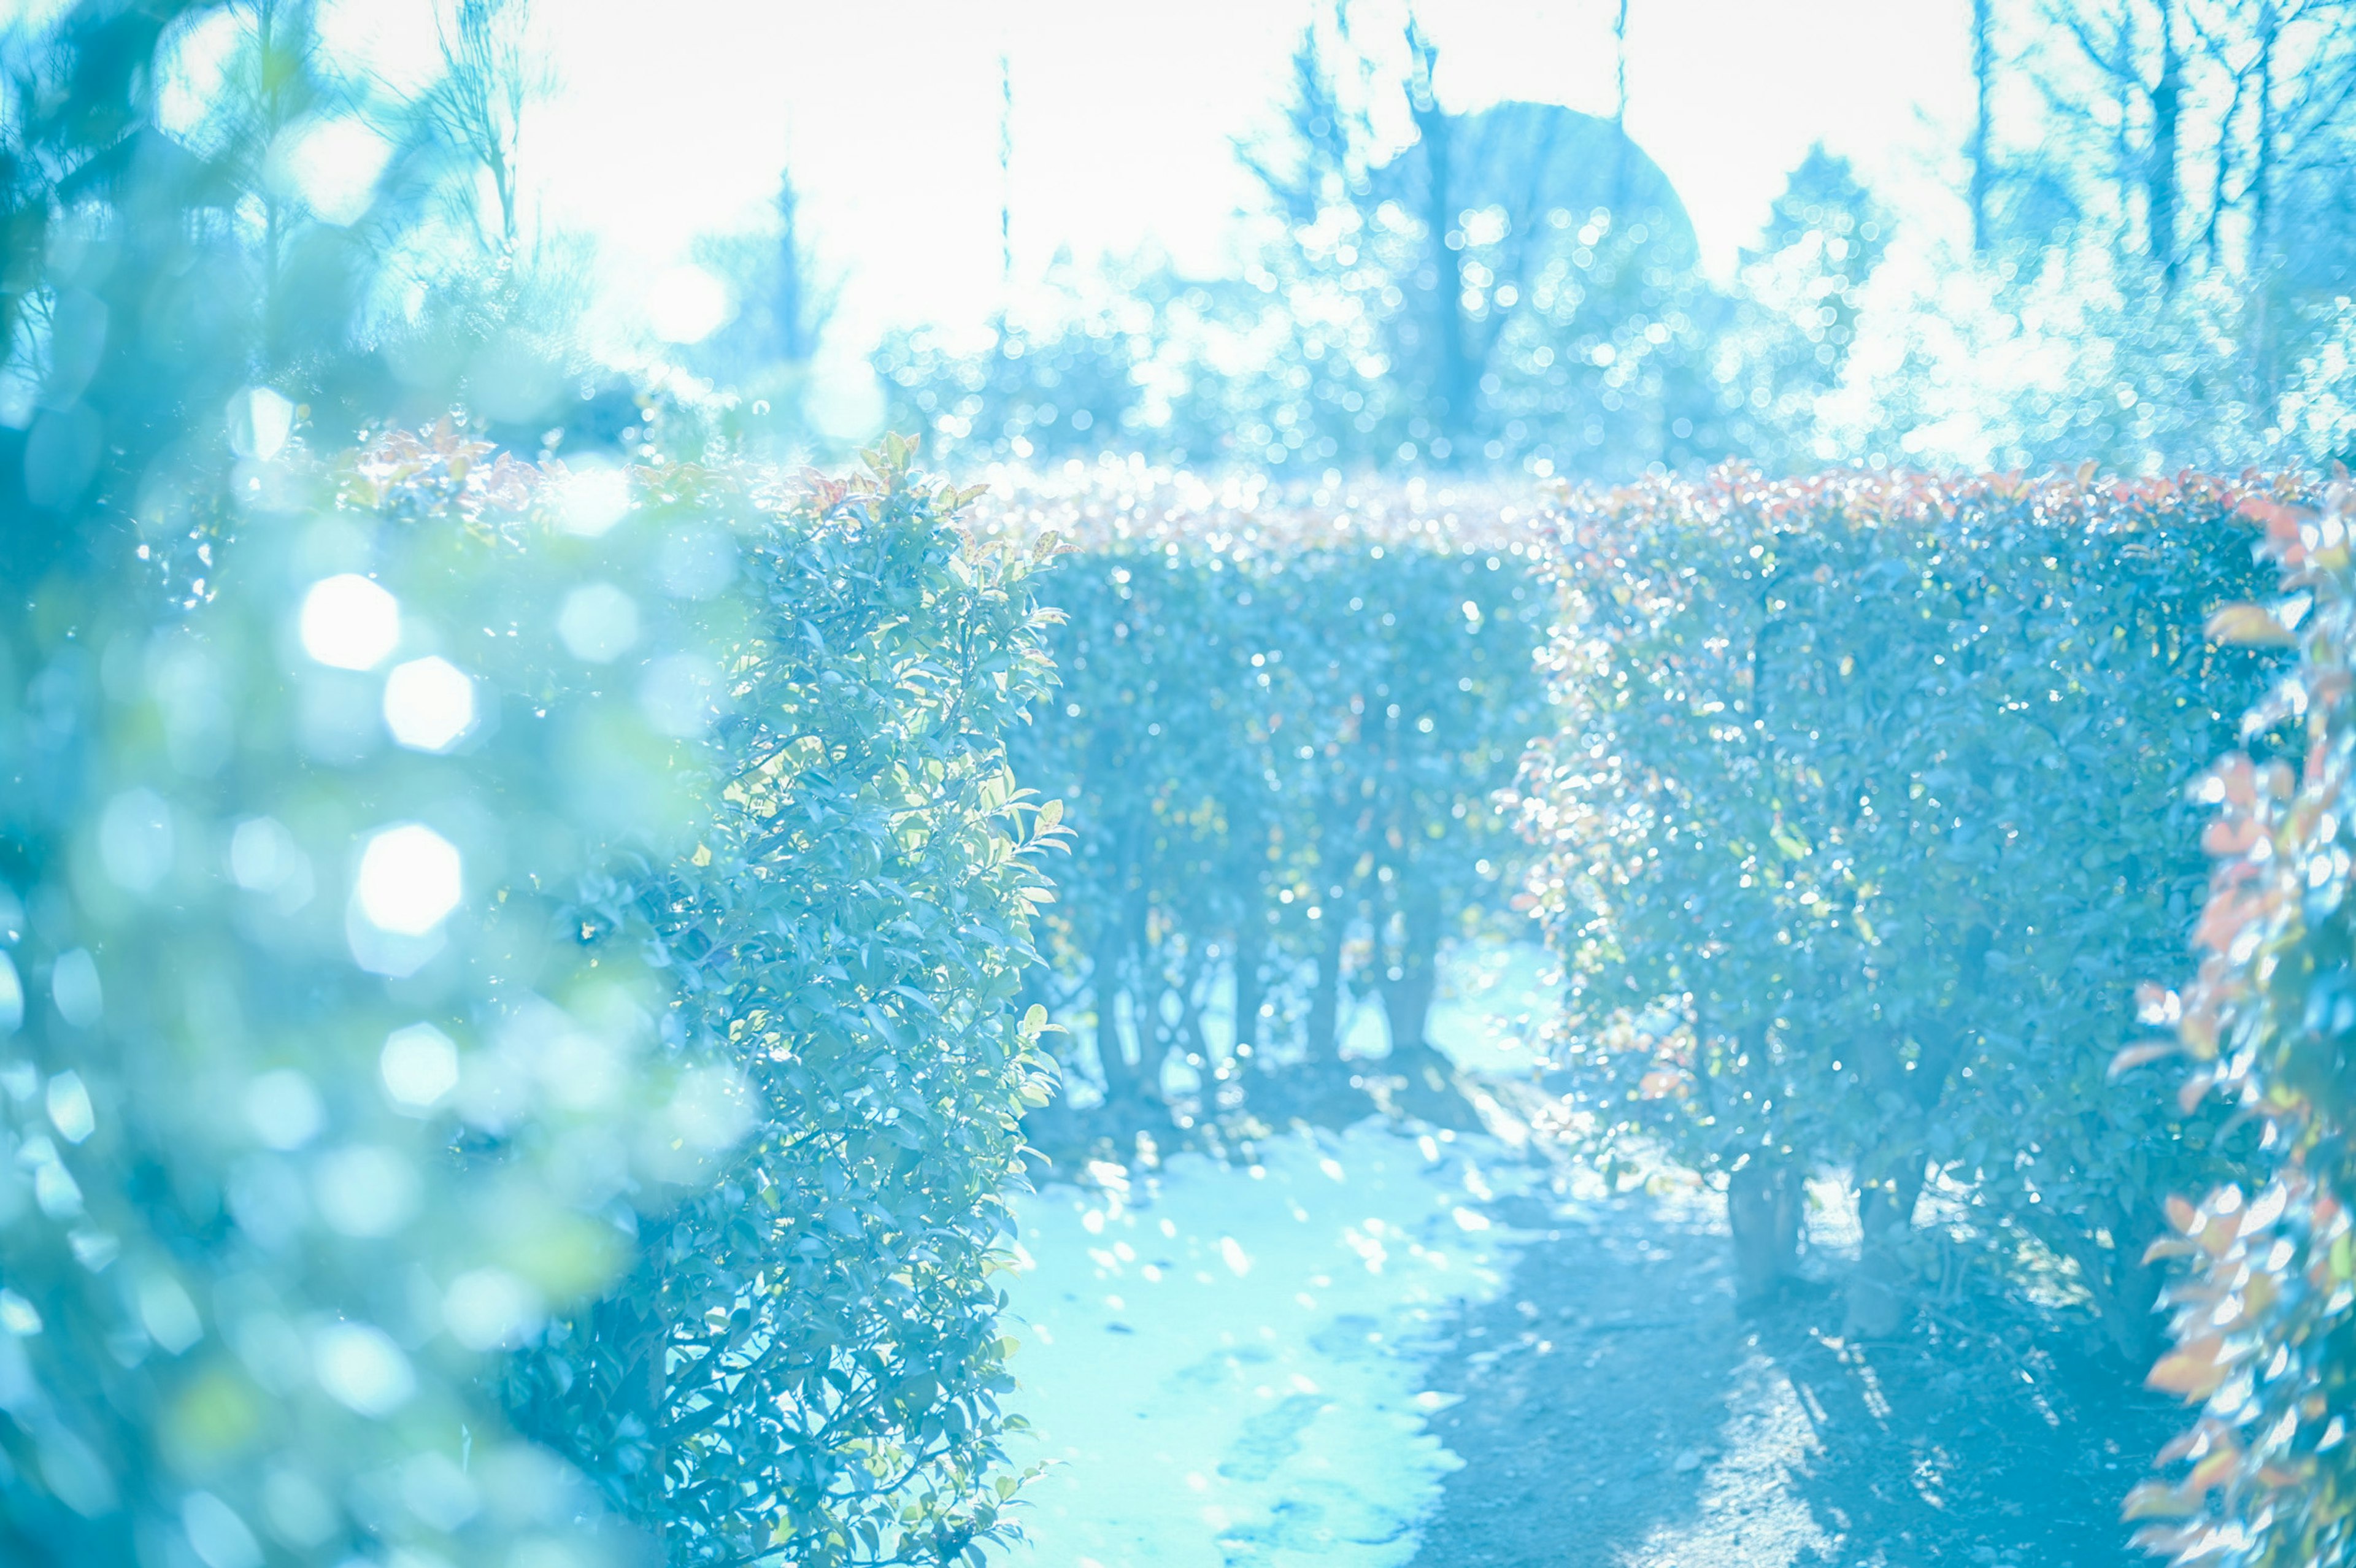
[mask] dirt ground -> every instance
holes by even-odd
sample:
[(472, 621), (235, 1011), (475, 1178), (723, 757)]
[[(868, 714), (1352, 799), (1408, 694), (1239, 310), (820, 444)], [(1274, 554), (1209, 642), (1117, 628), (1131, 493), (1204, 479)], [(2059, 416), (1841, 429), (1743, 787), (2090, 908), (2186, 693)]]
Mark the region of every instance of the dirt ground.
[(1509, 1291), (1469, 1316), (1431, 1370), (1430, 1388), (1461, 1398), (1433, 1417), (1432, 1430), (1463, 1462), (1423, 1530), (1416, 1568), (1904, 1568), (1951, 1563), (1983, 1568), (2086, 1568), (2151, 1561), (2126, 1548), (2117, 1501), (2184, 1418), (2176, 1405), (2140, 1391), (2131, 1370), (2088, 1349), (2083, 1324), (1996, 1300), (1950, 1308), (1890, 1344), (1845, 1345), (1837, 1337), (1841, 1304), (1829, 1285), (1800, 1290), (1759, 1312), (1737, 1315), (1721, 1211), (1707, 1195), (1673, 1202), (1641, 1194), (1578, 1203), (1526, 1202), (1499, 1217), (1534, 1232)]
[[(1367, 1083), (1383, 1111), (1443, 1125), (1487, 1126), (1554, 1171), (1553, 1186), (1578, 1196), (1509, 1200), (1493, 1206), (1494, 1220), (1528, 1236), (1508, 1289), (1467, 1315), (1430, 1365), (1425, 1386), (1448, 1400), (1429, 1427), (1462, 1462), (1423, 1525), (1412, 1568), (2121, 1568), (2154, 1561), (2127, 1546), (2118, 1502), (2189, 1418), (2179, 1404), (2139, 1387), (2141, 1371), (2104, 1352), (2090, 1320), (1991, 1292), (1924, 1311), (1893, 1341), (1847, 1345), (1839, 1337), (1842, 1237), (1818, 1234), (1809, 1267), (1819, 1277), (1763, 1307), (1737, 1313), (1722, 1200), (1699, 1189), (1605, 1196), (1594, 1169), (1530, 1132), (1527, 1085), (1461, 1077), (1410, 1104), (1419, 1086)], [(1368, 1092), (1304, 1075), (1290, 1100), (1257, 1095), (1264, 1118), (1344, 1125), (1369, 1110)], [(1096, 1153), (1126, 1157), (1101, 1136)]]

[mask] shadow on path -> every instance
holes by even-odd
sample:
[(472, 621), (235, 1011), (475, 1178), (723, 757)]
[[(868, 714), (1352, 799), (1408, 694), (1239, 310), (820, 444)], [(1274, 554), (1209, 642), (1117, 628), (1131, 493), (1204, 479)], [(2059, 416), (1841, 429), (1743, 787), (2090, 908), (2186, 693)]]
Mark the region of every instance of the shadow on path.
[(1925, 1316), (1901, 1342), (1847, 1347), (1836, 1339), (1840, 1303), (1829, 1290), (1789, 1298), (1755, 1316), (1736, 1315), (1723, 1225), (1715, 1205), (1627, 1198), (1557, 1212), (1537, 1206), (1501, 1217), (1541, 1233), (1524, 1252), (1510, 1289), (1467, 1318), (1455, 1347), (1433, 1365), (1430, 1387), (1462, 1399), (1433, 1417), (1432, 1431), (1466, 1463), (1446, 1481), (1441, 1505), (1427, 1521), (1414, 1568), (1910, 1568), (1949, 1563), (1984, 1568), (2104, 1568), (2149, 1561), (2126, 1548), (2116, 1502), (2183, 1419), (2175, 1405), (2140, 1392), (2121, 1364), (2079, 1349), (2083, 1326), (1984, 1306), (1981, 1322)]

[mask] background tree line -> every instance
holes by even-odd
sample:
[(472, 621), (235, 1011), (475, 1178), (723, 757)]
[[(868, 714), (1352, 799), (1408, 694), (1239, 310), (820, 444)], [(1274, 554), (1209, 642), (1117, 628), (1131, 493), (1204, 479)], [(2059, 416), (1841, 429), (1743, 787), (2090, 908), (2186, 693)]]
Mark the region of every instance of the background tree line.
[[(1262, 197), (1240, 276), (1191, 277), (1155, 255), (1059, 262), (1030, 306), (1007, 305), (982, 341), (925, 325), (892, 331), (873, 354), (893, 427), (919, 431), (945, 461), (1047, 463), (1113, 451), (1191, 465), (1308, 473), (1502, 467), (1598, 478), (1742, 459), (1779, 472), (1837, 462), (2017, 466), (2090, 458), (2126, 469), (2330, 459), (2352, 449), (2350, 163), (2356, 138), (2356, 33), (2346, 0), (1974, 0), (1965, 37), (1976, 107), (1947, 166), (1954, 212), (1900, 209), (1821, 146), (1794, 167), (1762, 231), (1725, 275), (1706, 267), (1678, 190), (1626, 131), (1626, 5), (1599, 16), (1597, 46), (1616, 57), (1621, 95), (1608, 114), (1514, 101), (1469, 111), (1438, 96), (1439, 47), (1413, 22), (1396, 34), (1361, 0), (1327, 0), (1302, 32), (1270, 123), (1236, 146)], [(731, 317), (701, 342), (668, 347), (589, 340), (593, 242), (550, 229), (537, 211), (533, 123), (552, 80), (528, 0), (465, 0), (445, 17), (431, 79), (395, 85), (329, 50), (303, 0), (88, 10), (13, 40), (5, 174), (12, 265), (0, 292), (11, 368), (0, 396), (1, 475), (36, 507), (83, 494), (101, 467), (147, 464), (159, 407), (267, 381), (337, 429), (438, 412), (459, 400), (516, 445), (566, 429), (606, 444), (648, 432), (640, 401), (657, 404), (675, 450), (719, 442), (792, 455), (843, 455), (808, 402), (839, 283), (859, 260), (815, 224), (789, 168), (765, 224), (705, 240), (697, 260), (728, 284)], [(180, 78), (157, 124), (103, 111), (151, 68)], [(103, 211), (187, 214), (180, 220), (99, 235)]]
[[(2329, 459), (2350, 450), (2348, 259), (2356, 221), (2347, 193), (2356, 107), (2356, 29), (2340, 0), (2115, 0), (2094, 5), (1975, 0), (1967, 31), (1976, 112), (1944, 178), (1958, 198), (1951, 234), (1933, 213), (1898, 214), (1821, 145), (1794, 168), (1763, 230), (1727, 279), (1708, 272), (1675, 187), (1625, 132), (1625, 5), (1612, 14), (1622, 98), (1610, 115), (1513, 101), (1465, 112), (1434, 93), (1435, 44), (1413, 23), (1396, 39), (1338, 0), (1304, 29), (1275, 124), (1237, 147), (1265, 195), (1266, 240), (1240, 279), (1189, 278), (1151, 256), (1059, 272), (1061, 307), (1001, 319), (992, 346), (977, 353), (932, 330), (894, 335), (876, 355), (898, 425), (927, 427), (940, 450), (966, 458), (1044, 463), (1102, 451), (1141, 450), (1160, 461), (1303, 470), (1507, 466), (1598, 478), (1740, 458), (1782, 472), (1837, 461), (2014, 466), (2090, 457), (2126, 468)], [(1376, 125), (1410, 126), (1405, 146)]]

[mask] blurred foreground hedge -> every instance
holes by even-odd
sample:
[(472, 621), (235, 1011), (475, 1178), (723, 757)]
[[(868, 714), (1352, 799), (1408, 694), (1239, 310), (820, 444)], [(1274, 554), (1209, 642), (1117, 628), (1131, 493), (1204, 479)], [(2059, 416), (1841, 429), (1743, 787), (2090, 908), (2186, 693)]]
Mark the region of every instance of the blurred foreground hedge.
[(991, 1244), (1037, 1055), (1012, 1006), (1038, 880), (1001, 737), (1045, 671), (1023, 558), (970, 546), (896, 446), (858, 480), (776, 488), (737, 470), (533, 470), (449, 432), (389, 437), (335, 464), (284, 441), (286, 408), (255, 392), (260, 441), (223, 493), (175, 506), (185, 535), (105, 531), (9, 604), (0, 697), (0, 1559), (29, 1564), (337, 1563), (392, 1553), (407, 1563), (736, 1563), (789, 1545), (796, 1563), (954, 1561), (1004, 1530)]
[(2169, 1290), (2174, 1343), (2150, 1381), (2201, 1406), (2197, 1424), (2160, 1456), (2175, 1475), (2136, 1488), (2128, 1514), (2151, 1520), (2137, 1539), (2175, 1562), (2290, 1568), (2356, 1561), (2356, 1455), (2347, 1438), (2356, 1377), (2356, 1243), (2349, 1211), (2356, 1034), (2356, 906), (2351, 906), (2351, 776), (2356, 759), (2356, 572), (2351, 554), (2356, 500), (2343, 478), (2315, 507), (2252, 497), (2244, 508), (2279, 576), (2280, 597), (2224, 607), (2211, 622), (2213, 635), (2238, 645), (2290, 649), (2296, 663), (2243, 722), (2246, 739), (2281, 732), (2288, 743), (2276, 761), (2236, 751), (2203, 777), (2197, 797), (2215, 809), (2201, 839), (2214, 864), (2196, 933), (2199, 974), (2179, 991), (2152, 987), (2144, 998), (2147, 1023), (2173, 1029), (2173, 1038), (2130, 1048), (2122, 1063), (2179, 1055), (2192, 1066), (2178, 1094), (2184, 1106), (2220, 1102), (2260, 1126), (2259, 1148), (2237, 1180), (2218, 1183), (2197, 1202), (2170, 1200), (2171, 1231), (2151, 1251), (2183, 1261), (2184, 1275)]

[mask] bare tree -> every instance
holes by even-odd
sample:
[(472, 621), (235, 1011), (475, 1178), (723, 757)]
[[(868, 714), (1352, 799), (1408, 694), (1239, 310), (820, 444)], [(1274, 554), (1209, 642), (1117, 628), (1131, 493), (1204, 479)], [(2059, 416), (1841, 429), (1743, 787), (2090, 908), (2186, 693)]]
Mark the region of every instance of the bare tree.
[(1431, 243), (1429, 254), (1436, 275), (1430, 322), (1436, 339), (1437, 424), (1451, 443), (1461, 442), (1472, 416), (1477, 369), (1460, 299), (1464, 288), (1462, 267), (1464, 240), (1460, 228), (1461, 211), (1453, 142), (1458, 122), (1440, 106), (1434, 82), (1438, 49), (1411, 14), (1406, 33), (1409, 56), (1408, 104), (1418, 133), (1425, 172), (1423, 222)]
[[(2084, 210), (2108, 213), (2123, 248), (2140, 251), (2168, 292), (2198, 274), (2207, 297), (2232, 299), (2238, 314), (2236, 367), (2217, 367), (2211, 386), (2230, 387), (2258, 431), (2272, 428), (2287, 369), (2314, 347), (2305, 333), (2318, 304), (2341, 293), (2356, 256), (2356, 203), (2348, 195), (2356, 168), (2356, 0), (2044, 0), (2021, 38), (2023, 62), (2049, 101), (2040, 155), (2049, 174), (2066, 181)], [(1975, 233), (1986, 239), (1990, 191), (1975, 167)], [(2187, 342), (2180, 356), (2198, 362), (2205, 352)]]
[(282, 178), (273, 177), (272, 158), (284, 133), (305, 118), (344, 107), (330, 98), (320, 65), (313, 6), (307, 0), (252, 0), (222, 7), (237, 25), (237, 39), (224, 64), (221, 84), (193, 135), (226, 178), (234, 205), (249, 207), (259, 221), (251, 236), (265, 317), (278, 293), (291, 238), (305, 221), (305, 204)]
[[(1327, 206), (1346, 198), (1363, 183), (1373, 136), (1363, 112), (1345, 101), (1341, 77), (1344, 56), (1352, 55), (1347, 0), (1334, 0), (1329, 9), (1303, 27), (1291, 59), (1292, 92), (1283, 110), (1284, 126), (1278, 135), (1239, 139), (1234, 144), (1238, 160), (1262, 185), (1277, 211), (1296, 227), (1312, 223)], [(1367, 65), (1361, 58), (1349, 61), (1363, 79)]]
[[(2242, 262), (2252, 308), (2250, 328), (2254, 397), (2265, 421), (2271, 424), (2283, 375), (2285, 316), (2297, 293), (2343, 275), (2351, 235), (2345, 192), (2356, 146), (2356, 4), (2349, 0), (2233, 0), (2204, 22), (2201, 39), (2234, 82), (2232, 102), (2222, 129), (2217, 205), (2239, 210), (2246, 219), (2246, 237)], [(2293, 276), (2292, 251), (2311, 258), (2303, 276)]]
[(2179, 147), (2184, 94), (2184, 63), (2178, 0), (2157, 0), (2160, 52), (2158, 76), (2148, 91), (2152, 127), (2145, 179), (2147, 246), (2171, 288), (2178, 279), (2181, 260), (2179, 228), (2180, 165)]
[(553, 87), (552, 70), (529, 44), (531, 0), (458, 0), (453, 16), (436, 24), (444, 72), (419, 105), (430, 125), (490, 191), (487, 211), (479, 188), (467, 193), (465, 208), (485, 254), (512, 261), (521, 242), (519, 167), (527, 108)]
[(1970, 27), (1972, 66), (1975, 86), (1975, 115), (1968, 155), (1970, 165), (1968, 198), (1974, 254), (1985, 257), (1990, 246), (1990, 199), (1993, 177), (1991, 145), (1996, 62), (1992, 0), (1973, 0)]
[(284, 155), (311, 127), (365, 112), (356, 83), (337, 69), (320, 40), (316, 0), (237, 0), (220, 8), (236, 27), (219, 85), (191, 136), (220, 183), (211, 193), (218, 210), (254, 270), (260, 332), (255, 341), (257, 373), (278, 375), (318, 354), (319, 310), (329, 293), (356, 286), (371, 264), (362, 241), (342, 224), (323, 221)]
[(789, 169), (781, 174), (779, 193), (775, 203), (779, 223), (771, 303), (778, 357), (788, 365), (804, 366), (816, 357), (819, 339), (832, 311), (834, 291), (821, 287), (815, 282), (811, 250), (802, 223), (799, 193)]
[(1012, 244), (1012, 171), (1013, 95), (1010, 52), (1001, 49), (999, 59), (1001, 94), (998, 148), (1000, 180), (1000, 233), (1001, 258), (1001, 302), (1012, 293), (1013, 265)]
[(1628, 33), (1630, 0), (1618, 0), (1613, 27), (1615, 48), (1615, 120), (1624, 132), (1628, 101)]
[(1628, 77), (1628, 32), (1630, 0), (1617, 0), (1613, 27), (1615, 77), (1614, 122), (1621, 133), (1619, 144), (1615, 146), (1612, 206), (1615, 212), (1624, 208), (1626, 193), (1627, 113), (1629, 101)]
[[(2093, 97), (2106, 98), (2112, 109), (2105, 130), (2121, 209), (2140, 208), (2142, 248), (2172, 287), (2179, 272), (2182, 124), (2185, 107), (2184, 0), (2108, 0), (2089, 6), (2072, 0), (2049, 0), (2045, 14), (2075, 50), (2046, 81), (2048, 96), (2066, 119), (2084, 120)], [(2074, 88), (2069, 78), (2091, 71), (2097, 91), (2094, 95)]]
[(781, 171), (771, 225), (755, 231), (703, 238), (694, 247), (698, 261), (729, 280), (740, 307), (721, 329), (682, 351), (687, 366), (737, 393), (750, 418), (741, 434), (766, 450), (808, 449), (815, 439), (809, 397), (812, 371), (839, 297), (840, 280), (823, 272), (800, 190), (789, 167)]

